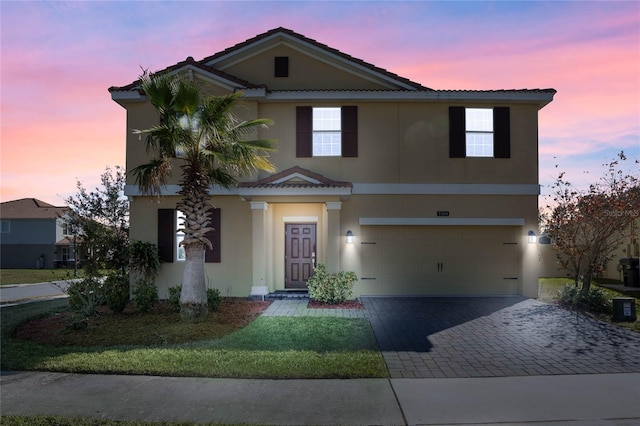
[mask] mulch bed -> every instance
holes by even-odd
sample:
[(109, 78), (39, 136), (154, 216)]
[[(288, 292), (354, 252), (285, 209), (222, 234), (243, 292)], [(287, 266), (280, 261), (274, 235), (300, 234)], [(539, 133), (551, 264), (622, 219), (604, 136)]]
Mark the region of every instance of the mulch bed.
[(313, 300), (311, 300), (308, 305), (308, 308), (313, 309), (364, 309), (364, 305), (358, 301), (352, 300), (348, 300), (344, 302), (337, 304), (329, 304), (320, 302)]

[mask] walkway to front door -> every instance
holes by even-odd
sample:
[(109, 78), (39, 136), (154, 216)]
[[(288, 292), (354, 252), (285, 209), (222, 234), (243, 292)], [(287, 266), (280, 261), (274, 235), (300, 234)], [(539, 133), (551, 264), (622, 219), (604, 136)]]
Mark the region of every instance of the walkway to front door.
[(307, 288), (307, 282), (313, 272), (315, 266), (316, 252), (316, 224), (288, 223), (285, 226), (285, 289), (294, 289)]

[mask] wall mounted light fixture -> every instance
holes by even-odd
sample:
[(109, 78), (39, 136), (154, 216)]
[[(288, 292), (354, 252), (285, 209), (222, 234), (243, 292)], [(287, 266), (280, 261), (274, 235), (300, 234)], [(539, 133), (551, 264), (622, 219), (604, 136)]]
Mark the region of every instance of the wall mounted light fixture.
[(348, 244), (352, 244), (353, 242), (353, 234), (351, 230), (348, 230), (346, 234), (346, 241)]
[(528, 232), (528, 242), (531, 243), (536, 243), (537, 241), (537, 236), (535, 232), (531, 230), (529, 231)]

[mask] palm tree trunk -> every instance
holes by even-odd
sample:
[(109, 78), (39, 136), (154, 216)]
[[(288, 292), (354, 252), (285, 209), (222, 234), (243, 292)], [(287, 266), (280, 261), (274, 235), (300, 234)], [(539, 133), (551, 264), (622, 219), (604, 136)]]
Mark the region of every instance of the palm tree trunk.
[(183, 320), (191, 322), (203, 322), (208, 313), (207, 304), (206, 287), (204, 271), (204, 266), (205, 244), (197, 242), (185, 245), (186, 258), (183, 276), (183, 282), (180, 300), (180, 313)]

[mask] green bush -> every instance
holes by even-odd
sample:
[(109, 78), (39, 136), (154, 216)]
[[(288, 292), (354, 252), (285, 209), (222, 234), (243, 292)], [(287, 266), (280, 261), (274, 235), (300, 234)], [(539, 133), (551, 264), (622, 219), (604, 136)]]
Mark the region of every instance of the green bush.
[(222, 302), (222, 298), (221, 294), (219, 290), (214, 288), (207, 288), (207, 299), (208, 309), (213, 312), (218, 310), (219, 307)]
[(104, 286), (100, 279), (96, 277), (88, 277), (81, 280), (72, 282), (65, 290), (69, 297), (69, 306), (74, 313), (79, 314), (86, 317), (95, 315), (97, 308), (105, 302), (105, 293)]
[(117, 274), (110, 274), (105, 281), (105, 293), (107, 306), (115, 313), (119, 313), (124, 310), (130, 298), (129, 279), (127, 275)]
[(343, 271), (333, 274), (328, 274), (325, 265), (320, 263), (314, 270), (314, 275), (308, 280), (307, 285), (309, 289), (309, 294), (312, 299), (322, 303), (335, 304), (341, 303), (351, 296), (353, 289), (353, 285), (358, 279), (355, 273), (351, 271)]
[(581, 310), (586, 310), (595, 313), (612, 313), (612, 307), (610, 302), (604, 292), (599, 288), (595, 287), (591, 287), (588, 292), (583, 293), (581, 288), (573, 284), (568, 284), (558, 291), (558, 304), (565, 307)]
[(153, 308), (155, 304), (158, 300), (158, 292), (156, 286), (152, 283), (147, 282), (143, 281), (140, 281), (135, 284), (133, 295), (133, 298), (137, 308), (141, 312), (149, 312)]
[(180, 298), (182, 286), (175, 286), (169, 288), (169, 296), (168, 301), (171, 307), (175, 312), (179, 312), (180, 310)]

